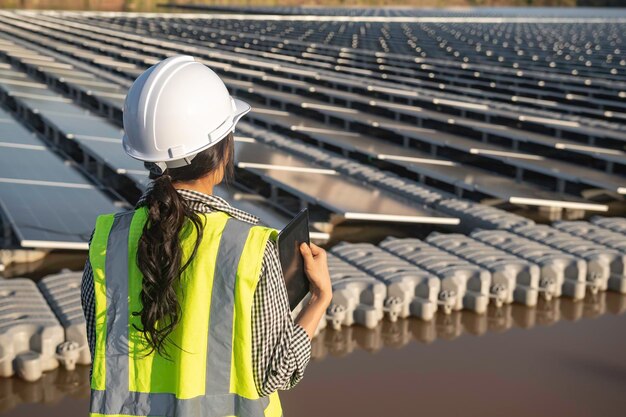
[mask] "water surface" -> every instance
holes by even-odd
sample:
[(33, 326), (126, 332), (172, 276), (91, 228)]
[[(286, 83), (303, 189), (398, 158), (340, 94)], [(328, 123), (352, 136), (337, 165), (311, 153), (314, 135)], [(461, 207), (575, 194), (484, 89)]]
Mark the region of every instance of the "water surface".
[[(451, 416), (478, 416), (623, 417), (626, 412), (626, 297), (608, 292), (575, 303), (564, 298), (542, 303), (535, 309), (518, 306), (506, 306), (502, 309), (491, 309), (487, 315), (481, 316), (466, 312), (437, 317), (431, 324), (412, 319), (394, 323), (384, 322), (372, 331), (357, 327), (344, 328), (338, 332), (327, 329), (313, 342), (313, 357), (304, 380), (294, 389), (282, 394), (285, 416), (309, 417), (318, 416)], [(0, 379), (0, 415), (9, 417), (71, 417), (86, 416), (89, 396), (88, 367), (80, 367), (75, 373), (58, 370), (48, 373), (41, 381), (31, 384), (15, 379)]]

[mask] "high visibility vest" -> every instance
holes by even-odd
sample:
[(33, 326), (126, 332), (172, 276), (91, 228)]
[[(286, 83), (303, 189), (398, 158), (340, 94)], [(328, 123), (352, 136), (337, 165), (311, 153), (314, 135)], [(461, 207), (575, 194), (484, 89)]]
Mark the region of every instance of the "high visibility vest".
[[(264, 249), (268, 239), (276, 239), (276, 229), (248, 224), (221, 212), (199, 214), (204, 221), (203, 236), (195, 258), (181, 276), (177, 293), (181, 308), (180, 323), (169, 336), (168, 358), (150, 351), (143, 334), (134, 327), (142, 328), (140, 317), (132, 314), (141, 310), (140, 292), (142, 287), (142, 275), (136, 262), (138, 242), (147, 219), (146, 207), (134, 211), (98, 216), (89, 251), (89, 255), (94, 277), (95, 303), (95, 345), (91, 384), (90, 416), (236, 417), (281, 417), (282, 411), (277, 392), (267, 397), (259, 397), (253, 378), (252, 345), (252, 303), (261, 268)], [(188, 259), (196, 240), (195, 228), (187, 227), (180, 235), (184, 261)]]

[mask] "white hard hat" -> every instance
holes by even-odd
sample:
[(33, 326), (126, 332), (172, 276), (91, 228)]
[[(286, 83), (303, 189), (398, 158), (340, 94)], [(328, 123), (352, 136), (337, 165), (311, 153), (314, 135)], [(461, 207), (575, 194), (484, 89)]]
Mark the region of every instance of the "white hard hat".
[(156, 164), (162, 170), (188, 165), (196, 154), (214, 145), (233, 131), (238, 120), (252, 108), (243, 101), (231, 97), (224, 83), (210, 68), (186, 55), (179, 55), (170, 57), (152, 66), (142, 73), (132, 84), (125, 99), (123, 115), (124, 134), (122, 142), (124, 150), (132, 157), (139, 160)]

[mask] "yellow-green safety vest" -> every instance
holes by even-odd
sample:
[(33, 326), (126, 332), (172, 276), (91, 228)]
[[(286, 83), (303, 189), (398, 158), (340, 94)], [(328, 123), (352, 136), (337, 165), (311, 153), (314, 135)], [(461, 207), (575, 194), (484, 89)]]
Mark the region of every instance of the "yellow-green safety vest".
[[(141, 310), (140, 292), (142, 287), (142, 275), (136, 262), (138, 242), (147, 219), (146, 207), (132, 211), (98, 216), (88, 255), (94, 274), (95, 305), (95, 345), (91, 384), (90, 416), (235, 417), (281, 417), (282, 411), (277, 391), (268, 397), (259, 397), (253, 378), (252, 345), (252, 303), (260, 272), (266, 240), (276, 238), (277, 231), (267, 227), (252, 225), (236, 219), (223, 212), (200, 214), (204, 222), (203, 236), (195, 258), (181, 276), (177, 293), (181, 308), (181, 318), (177, 327), (168, 337), (171, 342), (168, 359), (154, 352), (150, 353), (145, 338), (133, 325), (141, 329), (140, 317), (131, 314)], [(196, 240), (195, 228), (189, 227), (179, 234), (185, 260), (189, 258)]]

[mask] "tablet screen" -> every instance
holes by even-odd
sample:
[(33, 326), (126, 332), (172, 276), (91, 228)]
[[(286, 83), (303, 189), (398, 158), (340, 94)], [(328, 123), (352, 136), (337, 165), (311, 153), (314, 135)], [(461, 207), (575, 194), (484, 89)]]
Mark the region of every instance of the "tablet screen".
[(308, 210), (304, 208), (282, 229), (278, 236), (277, 242), (280, 261), (286, 285), (291, 310), (293, 310), (307, 294), (309, 291), (309, 282), (305, 274), (303, 259), (299, 249), (300, 244), (303, 242), (309, 243), (309, 231)]

